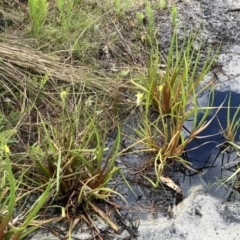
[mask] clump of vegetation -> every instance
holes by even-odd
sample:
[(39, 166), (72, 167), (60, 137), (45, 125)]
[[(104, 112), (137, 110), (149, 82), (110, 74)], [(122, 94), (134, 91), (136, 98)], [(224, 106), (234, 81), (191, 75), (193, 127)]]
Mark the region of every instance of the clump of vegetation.
[[(209, 126), (211, 120), (207, 121), (206, 120), (211, 110), (211, 105), (204, 109), (205, 113), (201, 120), (197, 118), (203, 109), (198, 106), (197, 98), (206, 90), (213, 86), (212, 81), (199, 90), (203, 80), (213, 64), (215, 60), (216, 56), (213, 57), (210, 50), (206, 59), (204, 65), (200, 67), (200, 56), (201, 48), (196, 51), (193, 47), (195, 39), (194, 35), (187, 40), (180, 49), (176, 32), (173, 35), (166, 66), (164, 71), (158, 70), (158, 66), (161, 65), (161, 56), (158, 49), (151, 57), (149, 63), (148, 74), (147, 78), (131, 81), (140, 91), (137, 95), (137, 106), (141, 103), (145, 110), (144, 124), (137, 132), (140, 138), (139, 142), (147, 146), (146, 151), (157, 153), (154, 159), (155, 171), (158, 181), (154, 184), (152, 180), (148, 179), (156, 188), (159, 184), (162, 176), (166, 167), (169, 163), (176, 162), (180, 163), (191, 170), (189, 163), (186, 158), (186, 149), (189, 144), (197, 139), (200, 134)], [(185, 129), (184, 125), (188, 119), (193, 119), (194, 124), (187, 138), (184, 137), (183, 129)], [(149, 117), (152, 112), (158, 113), (156, 119), (152, 121)]]
[[(11, 130), (3, 131), (3, 117), (1, 114), (0, 125), (0, 166), (0, 178), (1, 182), (0, 189), (0, 239), (10, 240), (11, 239), (16, 240), (25, 238), (42, 225), (36, 224), (30, 227), (29, 226), (37, 216), (39, 212), (46, 202), (50, 194), (51, 186), (50, 182), (47, 186), (45, 190), (39, 197), (35, 204), (33, 204), (27, 212), (21, 213), (16, 216), (15, 212), (20, 198), (24, 197), (25, 194), (19, 194), (21, 191), (22, 180), (27, 171), (17, 175), (19, 175), (17, 180), (13, 173), (11, 157), (11, 153), (8, 144), (13, 137), (16, 133), (16, 130)], [(23, 221), (19, 221), (19, 219), (24, 219)]]
[(231, 149), (232, 144), (235, 145), (234, 143), (236, 142), (237, 135), (240, 125), (239, 119), (240, 115), (240, 109), (239, 107), (237, 108), (235, 113), (234, 116), (231, 116), (232, 105), (231, 104), (231, 94), (230, 94), (228, 102), (227, 111), (227, 127), (225, 130), (221, 125), (221, 123), (218, 118), (218, 120), (221, 127), (223, 138), (224, 136), (225, 141), (222, 146), (224, 151), (228, 151), (230, 147)]
[[(106, 145), (108, 131), (110, 131), (104, 109), (104, 102), (96, 96), (87, 96), (86, 88), (76, 84), (63, 90), (60, 87), (54, 90), (51, 86), (50, 74), (41, 79), (32, 79), (35, 88), (33, 90), (29, 84), (23, 92), (19, 89), (25, 86), (23, 81), (12, 93), (15, 97), (14, 101), (18, 102), (22, 99), (25, 104), (21, 118), (25, 119), (31, 114), (35, 122), (27, 132), (31, 135), (26, 139), (21, 139), (22, 132), (30, 123), (22, 123), (20, 118), (15, 124), (19, 132), (9, 130), (1, 134), (1, 145), (6, 154), (1, 154), (1, 159), (7, 162), (6, 168), (1, 168), (1, 177), (2, 181), (1, 192), (2, 219), (1, 224), (1, 232), (5, 239), (19, 239), (25, 237), (44, 224), (67, 219), (70, 224), (70, 229), (74, 228), (76, 221), (77, 211), (83, 211), (87, 225), (91, 222), (87, 209), (91, 209), (102, 217), (115, 231), (119, 231), (119, 227), (94, 203), (98, 200), (109, 200), (116, 195), (121, 195), (108, 187), (108, 184), (120, 170), (115, 164), (119, 151), (121, 136), (120, 127), (114, 144), (111, 148)], [(16, 208), (19, 208), (20, 201), (27, 199), (29, 194), (37, 196), (39, 200), (31, 208), (28, 212), (21, 217), (22, 222), (15, 215)], [(62, 214), (47, 220), (37, 219), (39, 211), (43, 211), (45, 206), (54, 202), (56, 209), (62, 209)], [(22, 149), (21, 158), (17, 154), (12, 156), (10, 161), (9, 149), (7, 144), (12, 132), (18, 135), (17, 140), (11, 144), (14, 153), (16, 147)], [(12, 107), (10, 103), (4, 114), (12, 116)], [(48, 91), (55, 95), (52, 101), (46, 98)], [(15, 179), (12, 173), (12, 167), (16, 173), (20, 170), (21, 174)], [(49, 108), (45, 106), (44, 113), (41, 109), (41, 104), (50, 104)], [(8, 225), (15, 220), (20, 228)], [(29, 96), (22, 96), (24, 91)], [(14, 123), (6, 122), (6, 126)], [(34, 220), (34, 228), (30, 226)], [(8, 215), (5, 214), (8, 205)], [(7, 182), (8, 175), (11, 181)], [(9, 192), (11, 197), (6, 197)], [(71, 231), (68, 237), (71, 238)]]
[[(221, 133), (224, 138), (224, 139), (223, 143), (218, 146), (219, 148), (219, 153), (217, 157), (222, 153), (222, 157), (226, 157), (228, 159), (228, 163), (224, 166), (223, 165), (223, 169), (228, 169), (234, 172), (229, 176), (225, 178), (220, 180), (220, 185), (227, 185), (233, 189), (238, 189), (239, 187), (239, 177), (240, 171), (239, 166), (240, 150), (240, 146), (238, 140), (237, 140), (239, 136), (237, 135), (239, 130), (240, 124), (239, 117), (240, 119), (240, 107), (232, 107), (231, 100), (231, 93), (228, 100), (227, 111), (227, 125), (226, 129), (223, 129), (222, 125), (219, 119), (218, 120), (219, 124), (221, 128)], [(231, 153), (236, 153), (236, 157), (231, 161), (229, 161)], [(231, 111), (235, 109), (235, 112), (232, 117)]]

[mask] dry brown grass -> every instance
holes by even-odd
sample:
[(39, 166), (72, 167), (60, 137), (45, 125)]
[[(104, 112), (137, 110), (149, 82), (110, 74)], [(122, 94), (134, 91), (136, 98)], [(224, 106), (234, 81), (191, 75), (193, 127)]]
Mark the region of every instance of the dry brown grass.
[(16, 83), (24, 79), (29, 78), (29, 73), (33, 76), (43, 76), (47, 74), (53, 79), (70, 83), (80, 83), (84, 84), (88, 88), (101, 90), (105, 92), (112, 92), (119, 87), (123, 86), (121, 82), (116, 83), (99, 72), (98, 72), (96, 77), (96, 72), (85, 67), (75, 66), (71, 64), (65, 63), (64, 59), (56, 55), (51, 54), (51, 55), (43, 53), (41, 51), (26, 47), (25, 47), (15, 42), (5, 41), (0, 43), (0, 56), (1, 60), (0, 69), (2, 77)]

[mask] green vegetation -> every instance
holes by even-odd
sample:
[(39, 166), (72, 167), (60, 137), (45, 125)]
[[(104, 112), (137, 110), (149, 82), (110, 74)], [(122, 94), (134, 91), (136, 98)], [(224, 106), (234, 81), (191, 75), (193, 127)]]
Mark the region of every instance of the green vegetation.
[[(197, 51), (194, 45), (198, 40), (198, 33), (194, 32), (180, 43), (177, 35), (178, 9), (174, 5), (169, 12), (171, 16), (173, 31), (171, 44), (167, 58), (162, 52), (157, 39), (157, 26), (155, 20), (155, 8), (163, 11), (168, 10), (168, 1), (163, 1), (157, 6), (149, 1), (110, 1), (60, 0), (56, 1), (38, 0), (30, 0), (26, 3), (18, 3), (12, 8), (13, 1), (2, 1), (3, 12), (11, 13), (13, 25), (1, 33), (0, 48), (0, 80), (1, 104), (0, 127), (0, 239), (23, 239), (46, 224), (54, 223), (64, 220), (70, 224), (67, 238), (71, 239), (72, 230), (80, 220), (93, 227), (93, 233), (101, 239), (101, 234), (91, 219), (92, 213), (99, 216), (117, 233), (120, 228), (114, 221), (99, 205), (104, 202), (114, 206), (114, 197), (125, 198), (116, 190), (111, 188), (110, 184), (118, 174), (127, 182), (116, 162), (127, 149), (122, 149), (123, 124), (131, 111), (139, 111), (143, 120), (141, 126), (136, 130), (138, 137), (133, 145), (143, 145), (143, 152), (149, 152), (153, 154), (150, 166), (154, 166), (156, 179), (145, 178), (155, 187), (165, 184), (181, 193), (180, 188), (164, 176), (165, 168), (175, 162), (191, 170), (190, 164), (184, 156), (187, 145), (198, 138), (198, 136), (211, 122), (206, 120), (212, 107), (200, 108), (196, 99), (207, 89), (214, 87), (212, 82), (201, 88), (203, 79), (211, 68), (217, 56), (210, 50), (203, 60), (200, 46)], [(225, 133), (228, 140), (233, 142), (237, 127), (237, 115), (231, 123), (229, 118), (229, 128)], [(186, 139), (183, 135), (184, 123), (190, 118), (194, 120), (193, 128)], [(38, 200), (23, 213), (30, 196)], [(48, 219), (45, 214), (46, 209), (55, 213)], [(199, 111), (204, 111), (204, 117), (199, 121), (198, 115)], [(110, 137), (115, 134), (114, 141), (109, 141)], [(151, 118), (151, 113), (155, 113), (155, 119)], [(164, 66), (164, 70), (160, 71), (159, 66)]]
[(219, 146), (221, 153), (221, 154), (226, 155), (236, 152), (237, 157), (234, 161), (227, 164), (232, 164), (236, 167), (234, 172), (227, 178), (223, 181), (220, 181), (222, 186), (227, 184), (233, 188), (234, 189), (238, 189), (239, 187), (239, 178), (240, 170), (238, 161), (235, 162), (236, 159), (240, 157), (240, 146), (238, 141), (237, 143), (237, 134), (240, 127), (240, 120), (239, 122), (240, 116), (240, 107), (236, 108), (236, 110), (233, 116), (231, 116), (231, 111), (233, 107), (231, 107), (231, 94), (230, 94), (228, 102), (227, 111), (227, 127), (225, 130), (221, 125), (221, 123), (219, 119), (218, 120), (221, 127), (221, 131), (225, 141), (220, 145)]
[[(197, 99), (201, 93), (212, 86), (212, 82), (204, 86), (201, 90), (197, 91), (199, 88), (204, 78), (214, 62), (215, 57), (211, 57), (211, 50), (206, 58), (204, 66), (200, 66), (200, 55), (201, 47), (197, 52), (193, 48), (194, 37), (188, 39), (187, 44), (183, 44), (184, 48), (179, 49), (178, 39), (176, 31), (173, 36), (165, 71), (159, 72), (157, 68), (161, 63), (161, 55), (157, 49), (150, 58), (147, 78), (135, 80), (131, 82), (142, 92), (138, 93), (137, 105), (140, 105), (139, 98), (141, 98), (141, 103), (145, 109), (144, 125), (137, 132), (140, 138), (139, 142), (147, 147), (146, 151), (155, 152), (154, 164), (157, 181), (153, 186), (157, 187), (167, 165), (174, 162), (178, 162), (188, 168), (189, 162), (184, 159), (184, 154), (189, 143), (197, 139), (198, 135), (210, 124), (211, 120), (207, 121), (206, 120), (211, 110), (211, 106), (204, 108), (205, 112), (201, 120), (197, 117), (203, 109), (198, 106)], [(194, 119), (193, 127), (188, 137), (184, 138), (183, 130), (185, 122), (189, 119)], [(153, 110), (156, 114), (156, 119), (150, 120), (149, 115)], [(152, 184), (153, 182), (149, 179)]]
[(160, 9), (165, 9), (167, 6), (167, 0), (160, 0)]
[[(1, 126), (0, 141), (1, 153), (0, 151), (1, 156), (0, 169), (1, 169), (0, 174), (1, 185), (0, 186), (0, 239), (4, 239), (9, 240), (11, 239), (16, 240), (22, 238), (24, 238), (36, 230), (40, 225), (37, 225), (27, 228), (31, 223), (46, 202), (46, 201), (50, 194), (51, 186), (51, 181), (47, 184), (45, 190), (38, 199), (25, 214), (20, 214), (19, 216), (15, 216), (15, 208), (19, 200), (24, 194), (17, 196), (17, 193), (21, 192), (20, 187), (22, 184), (22, 180), (26, 172), (24, 172), (21, 174), (17, 174), (19, 181), (15, 179), (12, 169), (12, 164), (10, 156), (11, 155), (10, 150), (7, 144), (16, 132), (15, 130), (3, 131)], [(17, 222), (20, 215), (25, 220), (21, 223)], [(13, 225), (16, 223), (20, 225), (17, 227)], [(3, 120), (1, 117), (1, 125)]]
[(32, 29), (34, 34), (38, 35), (42, 29), (47, 19), (49, 4), (47, 0), (30, 0), (29, 3), (30, 15), (32, 22)]
[[(231, 148), (231, 145), (235, 145), (235, 144), (238, 130), (240, 126), (239, 116), (240, 118), (240, 108), (237, 108), (235, 113), (234, 116), (231, 116), (231, 111), (232, 107), (231, 102), (231, 94), (229, 97), (227, 111), (227, 128), (225, 129), (222, 128), (222, 134), (226, 141), (223, 145), (227, 148), (224, 149), (226, 152), (230, 146)], [(218, 118), (218, 120), (221, 127), (221, 123)]]

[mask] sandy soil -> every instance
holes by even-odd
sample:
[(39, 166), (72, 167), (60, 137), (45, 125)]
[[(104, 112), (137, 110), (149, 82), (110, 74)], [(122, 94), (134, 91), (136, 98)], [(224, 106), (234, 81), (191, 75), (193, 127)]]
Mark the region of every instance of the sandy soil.
[(240, 220), (240, 202), (230, 203), (224, 203), (206, 194), (201, 186), (197, 186), (190, 190), (191, 194), (172, 211), (174, 215), (173, 219), (168, 219), (162, 218), (162, 219), (142, 221), (139, 230), (139, 240), (151, 239), (152, 240), (168, 239), (181, 240), (211, 240), (215, 239), (222, 240), (236, 240), (240, 238), (239, 226)]

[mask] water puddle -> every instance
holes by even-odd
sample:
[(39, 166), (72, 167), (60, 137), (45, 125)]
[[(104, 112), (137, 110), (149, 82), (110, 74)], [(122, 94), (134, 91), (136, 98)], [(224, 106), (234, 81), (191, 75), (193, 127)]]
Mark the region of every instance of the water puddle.
[[(193, 142), (188, 146), (188, 157), (194, 169), (202, 170), (200, 174), (189, 173), (189, 177), (186, 171), (181, 183), (182, 191), (186, 193), (189, 187), (200, 183), (204, 185), (207, 191), (211, 193), (214, 196), (224, 200), (229, 200), (229, 196), (233, 194), (233, 189), (231, 187), (225, 188), (220, 186), (224, 179), (230, 176), (236, 169), (239, 162), (240, 165), (240, 159), (235, 151), (225, 153), (221, 153), (220, 145), (224, 143), (225, 140), (221, 132), (227, 128), (227, 119), (228, 111), (227, 109), (229, 97), (231, 96), (231, 109), (230, 114), (232, 118), (240, 105), (240, 94), (233, 92), (225, 92), (215, 91), (213, 107), (219, 107), (223, 102), (223, 106), (217, 113), (215, 109), (209, 116), (208, 120), (216, 113), (216, 114), (209, 126), (199, 135), (205, 137)], [(239, 127), (236, 137), (235, 142), (240, 143), (240, 129)], [(205, 104), (208, 99), (205, 95)], [(240, 113), (237, 118), (240, 122)], [(187, 123), (188, 127), (191, 124)]]

